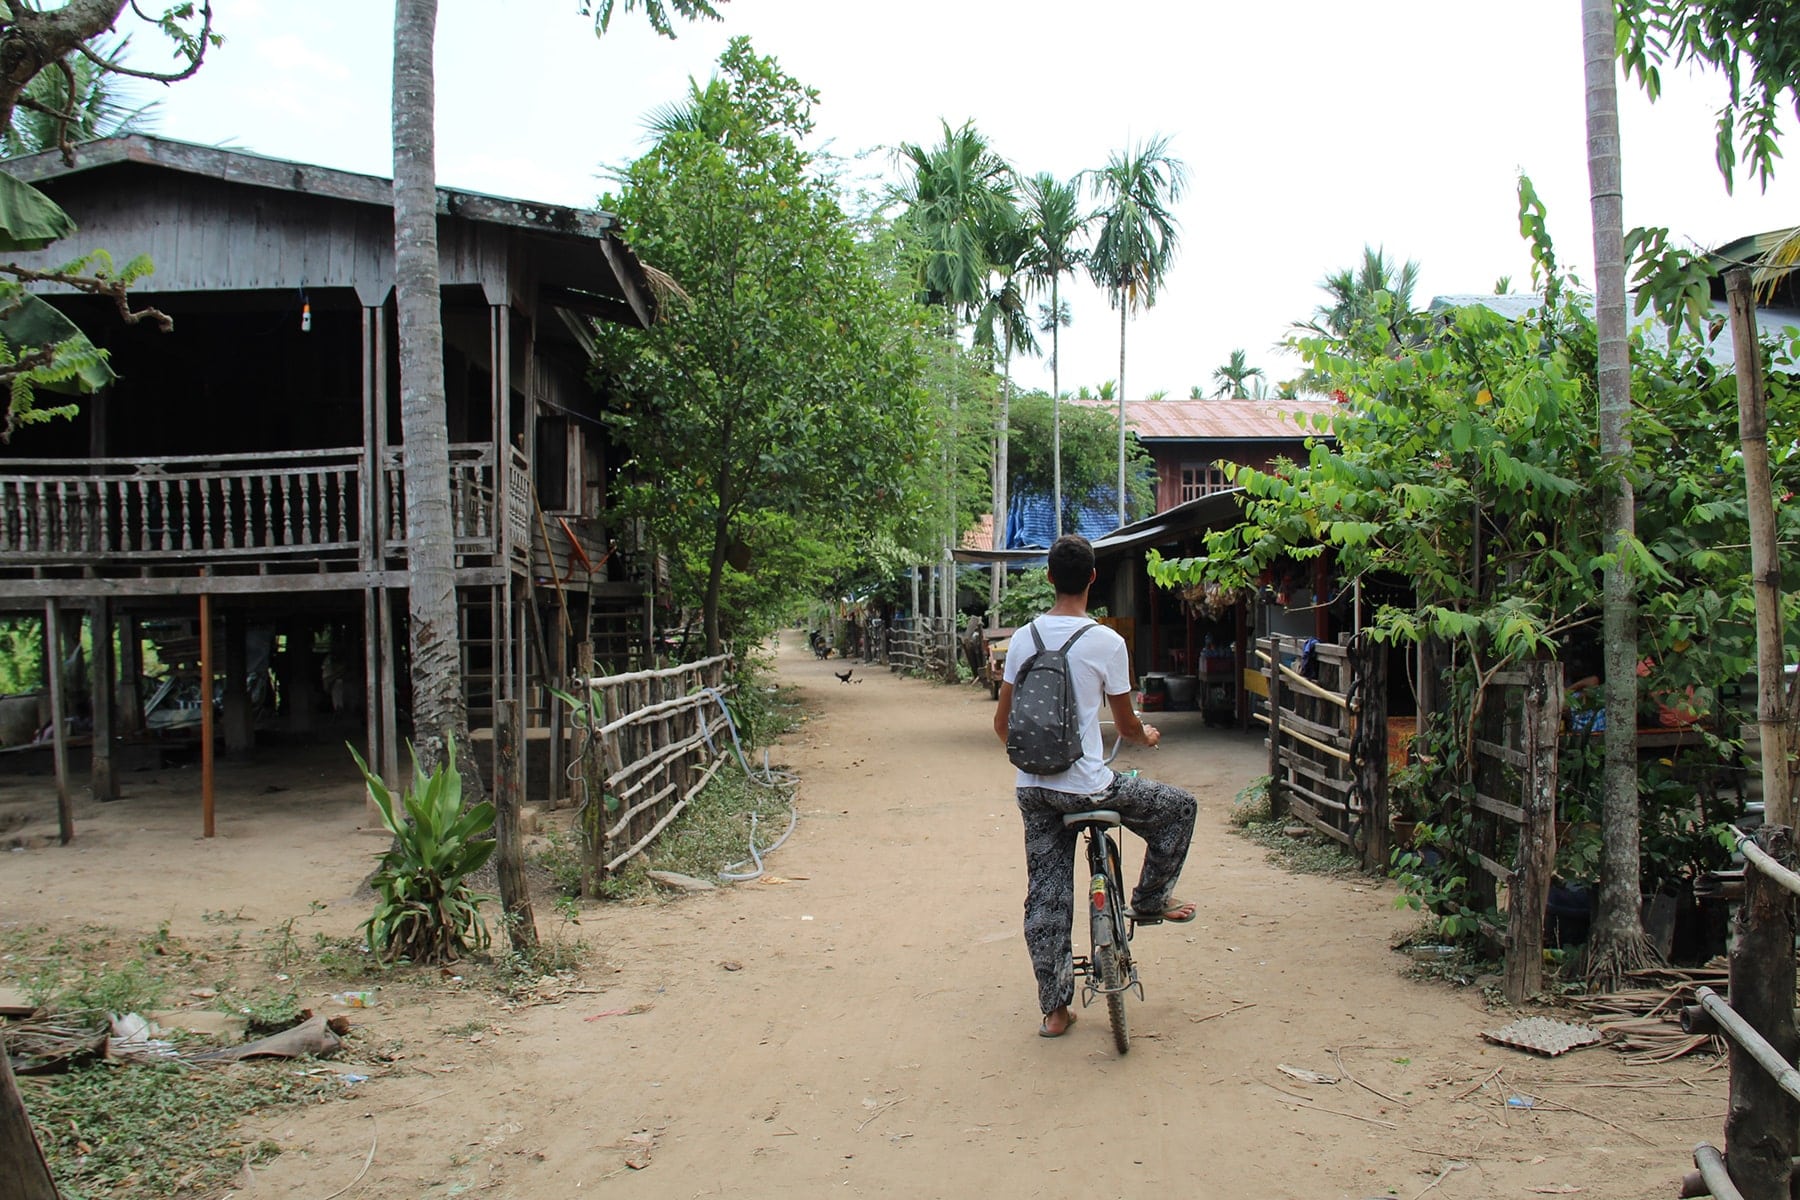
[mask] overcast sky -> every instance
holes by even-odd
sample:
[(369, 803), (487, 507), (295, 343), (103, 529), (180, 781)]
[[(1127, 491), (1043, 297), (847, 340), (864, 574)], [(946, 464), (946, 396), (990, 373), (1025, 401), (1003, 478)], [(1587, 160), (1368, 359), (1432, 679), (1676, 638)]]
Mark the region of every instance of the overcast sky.
[[(576, 206), (594, 203), (605, 171), (642, 153), (644, 113), (684, 95), (689, 76), (709, 77), (728, 38), (741, 34), (820, 94), (817, 141), (871, 175), (889, 173), (895, 143), (936, 141), (942, 120), (973, 120), (1017, 170), (1071, 176), (1134, 139), (1165, 133), (1191, 170), (1178, 258), (1158, 305), (1130, 323), (1126, 384), (1133, 399), (1159, 389), (1183, 398), (1239, 347), (1277, 379), (1298, 369), (1272, 347), (1319, 303), (1318, 279), (1358, 260), (1365, 243), (1422, 264), (1421, 295), (1489, 291), (1502, 274), (1528, 287), (1529, 260), (1516, 228), (1516, 176), (1529, 174), (1547, 205), (1560, 256), (1591, 280), (1579, 0), (1294, 0), (1256, 5), (1197, 0), (729, 0), (723, 22), (683, 27), (674, 42), (652, 36), (640, 13), (621, 13), (603, 41), (568, 0), (442, 0), (437, 40), (438, 177), (446, 185)], [(161, 91), (160, 134), (383, 176), (390, 174), (391, 6), (376, 0), (215, 0), (218, 25), (226, 38), (195, 78)], [(1626, 225), (1662, 225), (1701, 247), (1800, 221), (1800, 164), (1789, 164), (1766, 195), (1744, 179), (1729, 197), (1712, 162), (1712, 119), (1725, 91), (1718, 77), (1672, 73), (1656, 106), (1621, 82)], [(1075, 323), (1063, 333), (1063, 388), (1117, 377), (1119, 322), (1101, 294), (1085, 283), (1070, 289)], [(147, 66), (163, 51), (153, 31), (138, 32), (135, 61)], [(1027, 386), (1049, 387), (1048, 365), (1025, 362), (1014, 373)]]

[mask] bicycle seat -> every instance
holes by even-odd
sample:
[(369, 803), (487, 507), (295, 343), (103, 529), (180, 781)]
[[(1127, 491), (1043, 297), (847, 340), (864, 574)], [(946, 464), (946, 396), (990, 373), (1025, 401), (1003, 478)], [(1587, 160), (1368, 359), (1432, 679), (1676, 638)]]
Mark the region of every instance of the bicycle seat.
[(1117, 811), (1101, 809), (1063, 814), (1063, 823), (1066, 828), (1073, 828), (1088, 824), (1095, 824), (1116, 827), (1122, 824), (1122, 819)]

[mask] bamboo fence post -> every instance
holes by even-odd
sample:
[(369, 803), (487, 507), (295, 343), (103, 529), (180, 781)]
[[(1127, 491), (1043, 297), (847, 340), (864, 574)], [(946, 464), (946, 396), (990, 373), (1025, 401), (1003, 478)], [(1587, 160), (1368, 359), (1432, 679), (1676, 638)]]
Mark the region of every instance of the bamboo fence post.
[(1269, 714), (1269, 781), (1268, 790), (1271, 820), (1279, 819), (1287, 813), (1286, 799), (1280, 784), (1282, 771), (1280, 721), (1282, 706), (1282, 681), (1280, 665), (1281, 640), (1278, 635), (1267, 639), (1269, 690), (1268, 698)]
[(1790, 759), (1793, 727), (1783, 700), (1784, 655), (1781, 622), (1780, 567), (1769, 464), (1767, 408), (1754, 315), (1755, 307), (1750, 272), (1740, 268), (1725, 273), (1736, 375), (1740, 440), (1744, 470), (1752, 565), (1751, 569), (1757, 646), (1758, 686), (1757, 716), (1761, 737), (1763, 791), (1768, 823), (1792, 828), (1794, 820)]
[(1526, 764), (1520, 801), (1526, 817), (1520, 829), (1518, 863), (1509, 892), (1509, 917), (1504, 970), (1504, 991), (1510, 1003), (1519, 1004), (1542, 989), (1543, 923), (1556, 853), (1555, 807), (1557, 739), (1560, 731), (1560, 700), (1562, 693), (1562, 663), (1539, 659), (1525, 664), (1526, 676), (1523, 732), (1523, 747)]
[(1363, 798), (1363, 843), (1362, 866), (1365, 871), (1382, 871), (1388, 863), (1390, 847), (1386, 713), (1387, 657), (1384, 648), (1365, 634), (1358, 637), (1351, 651), (1357, 657), (1362, 686), (1358, 696), (1354, 737), (1361, 739), (1361, 753), (1357, 768), (1356, 786)]
[[(1795, 1023), (1794, 896), (1753, 866), (1745, 872), (1745, 893), (1736, 920), (1737, 939), (1730, 955), (1729, 1007), (1765, 1039), (1786, 1064), (1793, 1064), (1800, 1042)], [(1746, 1200), (1788, 1200), (1793, 1157), (1800, 1146), (1800, 1105), (1734, 1037), (1729, 1050), (1730, 1087), (1725, 1139), (1730, 1177)], [(1769, 855), (1785, 865), (1793, 861), (1792, 831), (1785, 826), (1763, 825), (1755, 841)]]

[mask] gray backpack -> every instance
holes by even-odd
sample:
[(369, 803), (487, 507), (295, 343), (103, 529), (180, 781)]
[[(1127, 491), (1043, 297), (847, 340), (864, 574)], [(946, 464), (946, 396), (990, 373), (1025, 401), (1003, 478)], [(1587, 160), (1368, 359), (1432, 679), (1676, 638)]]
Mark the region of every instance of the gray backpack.
[(1083, 755), (1082, 732), (1078, 705), (1067, 656), (1075, 641), (1094, 626), (1092, 622), (1077, 629), (1059, 649), (1046, 649), (1033, 624), (1027, 626), (1037, 650), (1022, 665), (1016, 677), (1007, 730), (1007, 752), (1010, 761), (1021, 770), (1038, 775), (1054, 775), (1070, 769)]

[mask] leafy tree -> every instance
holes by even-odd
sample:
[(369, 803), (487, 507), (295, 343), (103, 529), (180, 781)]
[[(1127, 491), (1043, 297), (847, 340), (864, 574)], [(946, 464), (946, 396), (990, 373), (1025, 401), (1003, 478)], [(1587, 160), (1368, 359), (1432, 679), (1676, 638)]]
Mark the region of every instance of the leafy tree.
[(1800, 32), (1791, 0), (1617, 0), (1617, 49), (1627, 74), (1635, 75), (1652, 101), (1661, 94), (1661, 67), (1694, 63), (1713, 67), (1727, 76), (1728, 96), (1717, 117), (1715, 159), (1729, 191), (1741, 156), (1765, 190), (1779, 154), (1779, 111), (1784, 99), (1800, 110)]
[(1188, 176), (1186, 165), (1168, 152), (1168, 138), (1159, 136), (1112, 153), (1105, 166), (1089, 174), (1090, 186), (1103, 207), (1094, 215), (1100, 226), (1087, 264), (1092, 281), (1110, 291), (1112, 303), (1120, 312), (1120, 348), (1117, 477), (1118, 514), (1121, 525), (1127, 521), (1126, 436), (1125, 424), (1126, 334), (1129, 314), (1153, 306), (1170, 268), (1177, 248), (1178, 230), (1172, 209), (1184, 192)]
[(1079, 212), (1079, 181), (1060, 181), (1048, 173), (1040, 173), (1021, 182), (1022, 210), (1031, 245), (1024, 263), (1029, 282), (1038, 289), (1048, 287), (1050, 298), (1042, 328), (1051, 334), (1053, 482), (1052, 495), (1057, 517), (1056, 534), (1061, 536), (1060, 423), (1060, 329), (1070, 323), (1066, 302), (1060, 300), (1060, 280), (1078, 269), (1085, 260), (1085, 250), (1077, 244), (1086, 233), (1087, 218)]
[(1213, 370), (1213, 380), (1218, 386), (1213, 396), (1247, 399), (1246, 381), (1253, 378), (1260, 380), (1264, 378), (1263, 368), (1248, 366), (1246, 352), (1241, 349), (1233, 349), (1227, 363)]
[(10, 127), (0, 134), (0, 157), (13, 158), (53, 148), (139, 132), (152, 125), (156, 101), (135, 105), (120, 91), (118, 80), (101, 65), (101, 61), (120, 61), (125, 57), (130, 38), (95, 43), (96, 59), (77, 57), (66, 63), (68, 70), (40, 71), (21, 95), (33, 103), (15, 109)]
[(1401, 342), (1406, 335), (1403, 324), (1413, 311), (1420, 264), (1411, 259), (1399, 264), (1387, 259), (1384, 248), (1364, 247), (1362, 260), (1357, 266), (1328, 273), (1318, 284), (1329, 296), (1329, 302), (1316, 308), (1310, 321), (1296, 326), (1297, 333), (1345, 339), (1365, 324), (1384, 325), (1392, 341)]
[[(1623, 559), (1650, 618), (1628, 635), (1625, 677), (1640, 658), (1651, 662), (1645, 693), (1736, 683), (1754, 660), (1748, 556), (1741, 545), (1744, 499), (1736, 476), (1736, 430), (1716, 415), (1730, 404), (1731, 382), (1686, 338), (1664, 353), (1632, 345), (1633, 393), (1641, 405), (1624, 459), (1605, 454), (1593, 434), (1600, 420), (1598, 332), (1584, 298), (1574, 294), (1544, 233), (1544, 214), (1528, 181), (1521, 181), (1521, 215), (1548, 299), (1535, 314), (1513, 322), (1477, 306), (1415, 330), (1397, 354), (1383, 324), (1365, 324), (1347, 339), (1319, 336), (1300, 341), (1309, 366), (1350, 401), (1316, 420), (1338, 439), (1335, 451), (1315, 443), (1301, 462), (1229, 472), (1249, 496), (1246, 522), (1209, 538), (1204, 557), (1153, 562), (1153, 573), (1164, 585), (1209, 579), (1242, 586), (1279, 560), (1329, 554), (1346, 577), (1379, 576), (1412, 582), (1416, 604), (1379, 609), (1373, 627), (1383, 640), (1443, 639), (1451, 648), (1450, 732), (1435, 763), (1434, 795), (1465, 798), (1477, 684), (1522, 659), (1555, 655), (1572, 635), (1590, 636), (1603, 617), (1601, 576), (1614, 559)], [(1640, 861), (1665, 865), (1706, 853), (1680, 814), (1646, 811)], [(1611, 510), (1592, 501), (1626, 472), (1641, 480), (1636, 532), (1620, 535)], [(1800, 419), (1800, 394), (1778, 376), (1771, 382), (1772, 426)], [(1792, 487), (1800, 475), (1795, 450), (1776, 448), (1778, 486)], [(1800, 535), (1800, 515), (1782, 511), (1782, 537)], [(1628, 710), (1618, 722), (1635, 729), (1640, 714)], [(1797, 348), (1789, 345), (1779, 360), (1792, 365)], [(1788, 592), (1789, 621), (1800, 607)], [(1604, 793), (1589, 812), (1612, 802)]]
[(929, 421), (919, 382), (923, 367), (916, 308), (903, 293), (912, 283), (885, 273), (800, 141), (811, 129), (815, 95), (738, 37), (725, 51), (715, 85), (690, 87), (690, 102), (723, 95), (704, 123), (671, 130), (619, 176), (619, 192), (602, 200), (631, 230), (635, 249), (680, 280), (684, 294), (649, 332), (600, 329), (598, 368), (615, 393), (609, 415), (637, 480), (623, 502), (647, 521), (659, 545), (681, 549), (697, 587), (709, 650), (722, 645), (723, 601), (730, 576), (804, 529), (818, 542), (848, 544), (853, 530), (869, 536), (896, 528), (928, 498)]
[[(207, 51), (223, 40), (213, 31), (211, 3), (206, 0), (177, 3), (158, 16), (149, 16), (128, 0), (71, 0), (57, 8), (43, 9), (36, 2), (17, 1), (0, 7), (0, 62), (7, 66), (0, 74), (0, 138), (12, 135), (20, 110), (48, 122), (33, 121), (25, 135), (40, 140), (42, 146), (58, 146), (72, 163), (72, 145), (90, 118), (106, 116), (104, 104), (96, 115), (88, 103), (109, 89), (106, 79), (128, 77), (168, 83), (187, 78), (200, 69)], [(99, 40), (117, 27), (128, 6), (135, 17), (154, 26), (170, 41), (179, 66), (167, 72), (126, 67), (119, 57), (130, 38), (110, 42)], [(51, 85), (38, 80), (42, 72), (60, 81)]]
[[(1012, 409), (1012, 453), (1010, 485), (1016, 494), (1054, 498), (1056, 437), (1061, 434), (1062, 528), (1073, 528), (1078, 511), (1111, 500), (1116, 482), (1116, 453), (1112, 418), (1102, 409), (1083, 405), (1057, 406), (1040, 390), (1017, 396)], [(1128, 478), (1131, 505), (1139, 510), (1154, 503), (1154, 462), (1135, 438), (1129, 447)]]

